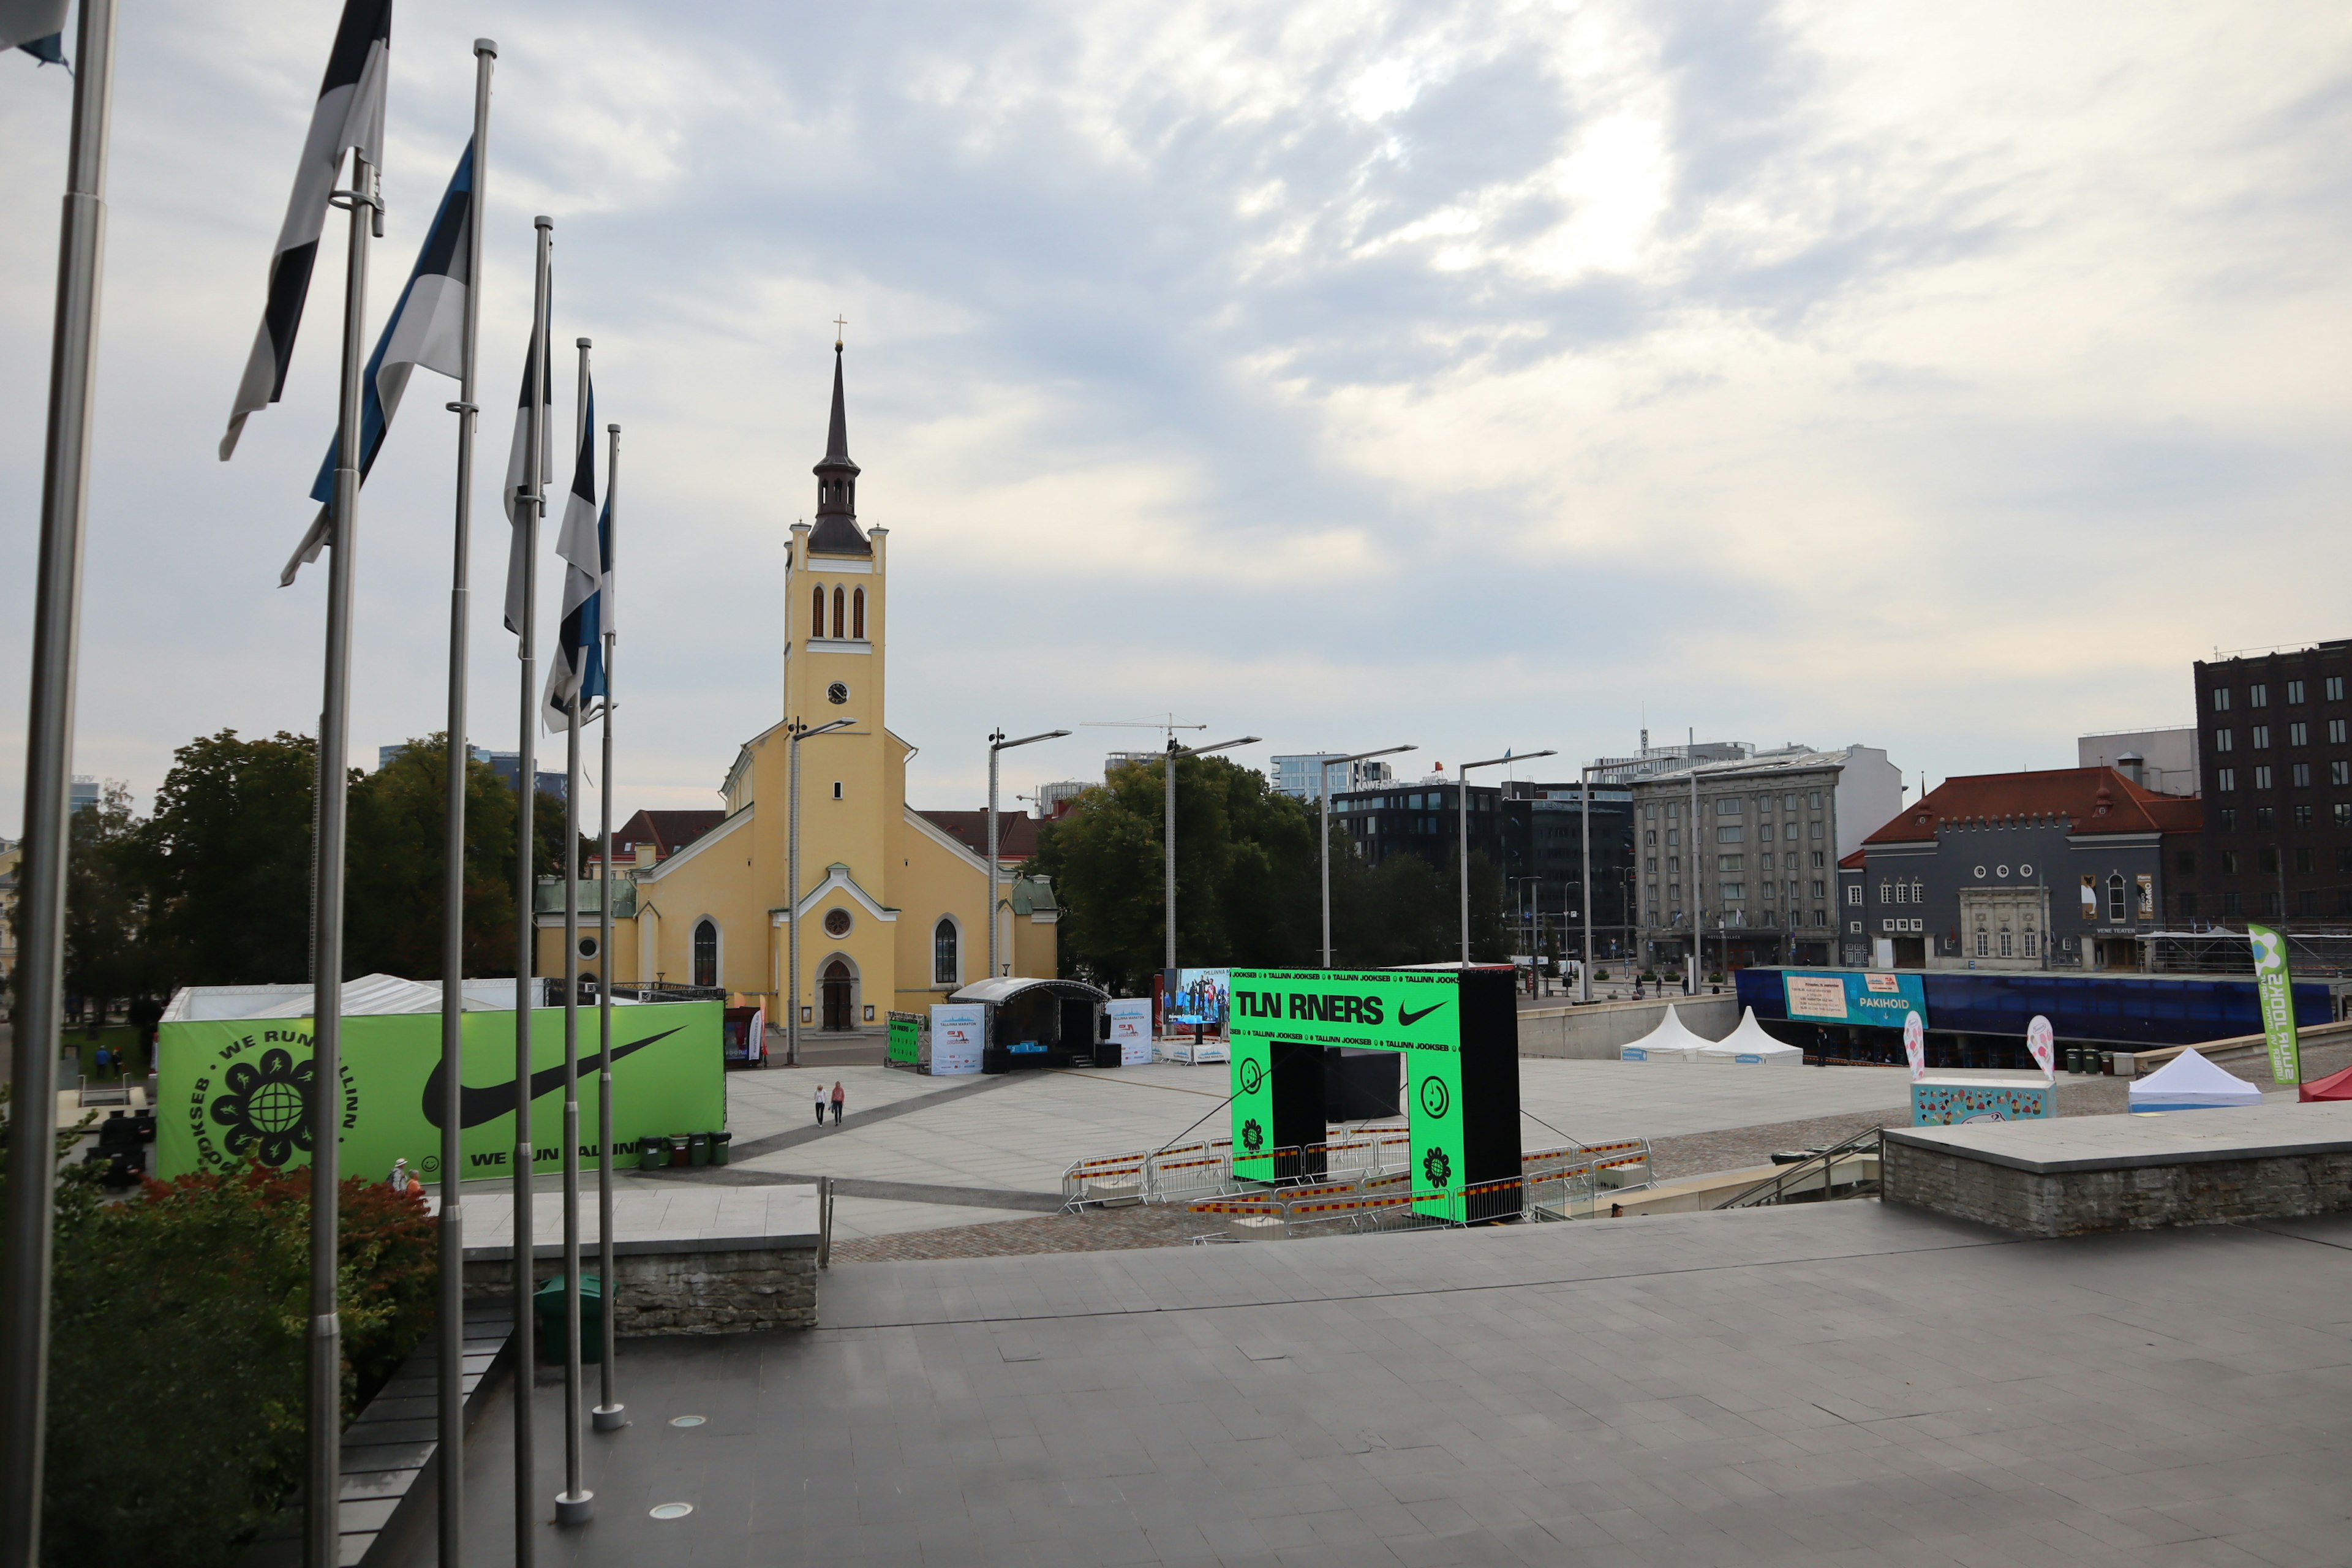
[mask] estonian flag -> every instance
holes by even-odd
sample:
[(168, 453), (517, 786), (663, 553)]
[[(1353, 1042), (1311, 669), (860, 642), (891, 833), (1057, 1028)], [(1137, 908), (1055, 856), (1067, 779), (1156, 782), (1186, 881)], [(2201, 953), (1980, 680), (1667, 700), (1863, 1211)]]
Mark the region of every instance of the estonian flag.
[(67, 18), (68, 0), (0, 0), (0, 50), (18, 47), (45, 64), (63, 64), (62, 33)]
[[(528, 498), (535, 488), (530, 473), (530, 390), (551, 321), (552, 278), (551, 272), (547, 320), (535, 324), (527, 353), (504, 492), (505, 508), (512, 528), (503, 622), (509, 631), (520, 637), (523, 630), (528, 566)], [(551, 428), (553, 379), (551, 364), (542, 387), (541, 428)], [(551, 480), (551, 442), (543, 441), (538, 487)]]
[(599, 595), (603, 578), (603, 529), (595, 500), (595, 416), (592, 376), (572, 479), (556, 550), (566, 563), (562, 619), (544, 699), (546, 723), (551, 731), (570, 729), (584, 706), (591, 653), (601, 642)]
[[(364, 370), (359, 471), (363, 484), (378, 454), (414, 368), (421, 366), (462, 381), (463, 334), (469, 279), (475, 151), (470, 142), (454, 174), (412, 272)], [(281, 586), (291, 584), (301, 564), (316, 560), (330, 534), (334, 477), (339, 457), (339, 437), (331, 439), (311, 494), (322, 508), (281, 575)]]
[(329, 204), (346, 152), (357, 147), (371, 163), (381, 163), (392, 0), (347, 0), (321, 86), (273, 259), (265, 313), (235, 400), (231, 419), (218, 450), (222, 461), (231, 458), (247, 416), (279, 399), (284, 385)]

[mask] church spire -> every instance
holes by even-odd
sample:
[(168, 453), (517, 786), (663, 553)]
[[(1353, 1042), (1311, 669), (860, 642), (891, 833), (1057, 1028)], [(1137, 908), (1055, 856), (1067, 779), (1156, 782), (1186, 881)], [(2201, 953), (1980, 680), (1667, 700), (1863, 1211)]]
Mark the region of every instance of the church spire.
[[(810, 547), (814, 553), (871, 556), (872, 545), (856, 521), (855, 484), (861, 470), (847, 454), (843, 344), (837, 330), (829, 430), (825, 456), (812, 470), (819, 480), (818, 506)], [(846, 324), (837, 321), (837, 329)]]

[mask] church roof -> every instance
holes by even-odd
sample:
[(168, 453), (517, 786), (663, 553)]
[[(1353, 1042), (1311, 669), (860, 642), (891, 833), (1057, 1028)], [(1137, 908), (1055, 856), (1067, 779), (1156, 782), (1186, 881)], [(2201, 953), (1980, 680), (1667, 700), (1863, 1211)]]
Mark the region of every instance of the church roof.
[(666, 859), (717, 826), (726, 816), (725, 811), (709, 809), (685, 809), (677, 810), (639, 810), (614, 833), (615, 857), (630, 855), (638, 842), (650, 842), (656, 847), (656, 861)]
[(812, 553), (871, 557), (872, 543), (856, 521), (854, 504), (854, 479), (861, 470), (848, 455), (842, 346), (837, 341), (826, 453), (812, 471), (821, 479), (820, 505), (808, 544)]
[[(958, 840), (976, 855), (986, 856), (987, 811), (983, 810), (922, 810), (918, 813)], [(1000, 863), (1024, 860), (1037, 852), (1040, 821), (1024, 814), (1000, 812), (998, 821)]]

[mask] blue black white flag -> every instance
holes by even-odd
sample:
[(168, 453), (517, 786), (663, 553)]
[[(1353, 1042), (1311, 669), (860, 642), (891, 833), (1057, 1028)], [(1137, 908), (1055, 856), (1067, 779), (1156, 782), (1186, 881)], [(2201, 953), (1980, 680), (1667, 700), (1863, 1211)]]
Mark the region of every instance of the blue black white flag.
[[(511, 527), (509, 563), (505, 599), (504, 624), (509, 631), (518, 636), (522, 634), (529, 570), (528, 548), (530, 499), (535, 489), (551, 481), (551, 443), (542, 442), (540, 471), (535, 487), (530, 470), (531, 392), (551, 320), (552, 279), (550, 275), (548, 319), (535, 323), (526, 359), (504, 492), (504, 503)], [(541, 411), (541, 429), (551, 428), (553, 378), (551, 367), (541, 386), (543, 400)]]
[(62, 33), (67, 18), (68, 0), (0, 0), (0, 49), (19, 48), (46, 64), (63, 64)]
[(381, 165), (392, 0), (347, 0), (320, 91), (272, 263), (265, 313), (236, 396), (230, 421), (218, 450), (222, 461), (231, 458), (247, 416), (279, 399), (285, 383), (329, 205), (346, 153), (356, 148), (372, 163)]
[[(363, 484), (380, 450), (413, 370), (418, 365), (462, 381), (465, 320), (469, 277), (475, 151), (470, 142), (447, 187), (416, 262), (363, 373), (359, 472)], [(316, 560), (330, 535), (335, 470), (339, 460), (339, 438), (331, 440), (310, 495), (322, 508), (281, 576), (281, 585), (290, 585), (301, 564)]]
[(595, 500), (595, 455), (596, 435), (593, 378), (589, 385), (573, 476), (557, 543), (557, 552), (566, 563), (562, 615), (544, 697), (546, 724), (551, 731), (567, 731), (583, 713), (592, 650), (599, 649), (598, 597), (603, 579), (603, 529)]

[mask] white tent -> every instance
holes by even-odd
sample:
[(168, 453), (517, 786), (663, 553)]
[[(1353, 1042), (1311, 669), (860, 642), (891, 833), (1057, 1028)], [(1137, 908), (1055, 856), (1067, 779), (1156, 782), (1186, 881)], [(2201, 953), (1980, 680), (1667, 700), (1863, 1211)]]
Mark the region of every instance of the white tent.
[(2261, 1105), (2262, 1092), (2255, 1085), (2232, 1076), (2189, 1047), (2166, 1067), (2131, 1082), (2128, 1091), (2129, 1109), (2134, 1112), (2182, 1110)]
[(1804, 1053), (1801, 1049), (1776, 1040), (1763, 1030), (1751, 1007), (1747, 1008), (1739, 1026), (1724, 1040), (1702, 1047), (1696, 1058), (1704, 1062), (1749, 1065), (1802, 1066)]
[[(175, 993), (160, 1021), (164, 1022), (309, 1018), (312, 1013), (315, 991), (309, 984), (258, 984), (240, 985), (185, 986)], [(439, 1012), (443, 1004), (440, 982), (415, 982), (378, 973), (347, 981), (342, 985), (342, 1012), (345, 1016)], [(514, 981), (469, 979), (462, 983), (467, 1011), (512, 1010)]]
[(1661, 1021), (1649, 1035), (1635, 1042), (1620, 1047), (1620, 1060), (1690, 1062), (1699, 1059), (1699, 1052), (1714, 1043), (1691, 1031), (1680, 1019), (1675, 1006), (1670, 1003)]

